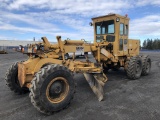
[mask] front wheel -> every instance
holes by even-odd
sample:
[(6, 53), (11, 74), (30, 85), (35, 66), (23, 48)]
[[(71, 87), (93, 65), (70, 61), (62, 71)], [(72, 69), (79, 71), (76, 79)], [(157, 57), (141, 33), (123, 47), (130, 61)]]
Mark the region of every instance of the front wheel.
[(67, 107), (70, 103), (73, 98), (75, 91), (75, 83), (72, 76), (71, 72), (65, 67), (60, 65), (55, 64), (53, 65), (48, 65), (43, 68), (38, 72), (36, 74), (31, 83), (32, 84), (30, 88), (30, 95), (31, 101), (35, 108), (41, 112), (45, 114), (51, 114), (54, 112), (59, 111)]
[(29, 92), (29, 89), (25, 87), (21, 87), (19, 83), (18, 76), (18, 62), (17, 62), (12, 65), (11, 66), (6, 73), (5, 79), (6, 83), (6, 85), (11, 89), (9, 90), (13, 91), (18, 94), (23, 94)]

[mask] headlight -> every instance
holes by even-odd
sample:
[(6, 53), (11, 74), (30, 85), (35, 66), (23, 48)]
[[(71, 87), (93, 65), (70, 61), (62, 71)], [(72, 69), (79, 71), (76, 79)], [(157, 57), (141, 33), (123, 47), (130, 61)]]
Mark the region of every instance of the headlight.
[(117, 19), (116, 17), (116, 22), (119, 22), (120, 20), (119, 16)]

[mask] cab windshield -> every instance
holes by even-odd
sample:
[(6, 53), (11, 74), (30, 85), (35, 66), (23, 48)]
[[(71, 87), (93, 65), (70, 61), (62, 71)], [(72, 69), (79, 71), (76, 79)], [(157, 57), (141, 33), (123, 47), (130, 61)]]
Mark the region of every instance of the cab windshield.
[(107, 21), (98, 22), (94, 25), (96, 25), (96, 33), (97, 35), (104, 34), (114, 34), (115, 30), (114, 29), (114, 20), (111, 20)]

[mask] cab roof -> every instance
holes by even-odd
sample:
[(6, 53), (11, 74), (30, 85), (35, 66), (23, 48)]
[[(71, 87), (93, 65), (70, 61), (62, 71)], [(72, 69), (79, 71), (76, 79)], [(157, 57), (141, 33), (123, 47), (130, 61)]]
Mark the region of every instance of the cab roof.
[(127, 19), (125, 18), (130, 19), (126, 16), (122, 16), (118, 14), (117, 14), (109, 13), (111, 14), (100, 16), (92, 18), (91, 17), (92, 20), (100, 18), (110, 17), (113, 16), (123, 18)]

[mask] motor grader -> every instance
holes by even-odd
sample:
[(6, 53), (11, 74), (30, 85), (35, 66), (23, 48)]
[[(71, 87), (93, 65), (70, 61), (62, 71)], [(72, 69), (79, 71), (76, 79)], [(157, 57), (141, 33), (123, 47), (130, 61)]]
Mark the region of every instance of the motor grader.
[[(20, 61), (12, 65), (7, 71), (5, 79), (9, 88), (16, 93), (21, 94), (31, 91), (29, 95), (32, 103), (37, 110), (45, 114), (51, 114), (57, 111), (59, 111), (67, 107), (70, 103), (73, 98), (75, 91), (75, 81), (72, 76), (77, 73), (82, 73), (87, 81), (89, 85), (97, 97), (99, 101), (103, 100), (103, 93), (104, 95), (103, 87), (107, 81), (106, 72), (110, 69), (117, 70), (121, 67), (123, 67), (125, 71), (128, 78), (133, 80), (137, 79), (142, 75), (148, 75), (150, 71), (151, 67), (151, 59), (146, 55), (139, 55), (140, 40), (128, 39), (129, 27), (129, 19), (127, 16), (123, 16), (116, 14), (108, 14), (108, 15), (92, 18), (92, 22), (90, 24), (94, 29), (94, 43), (88, 43), (84, 41), (80, 40), (66, 40), (62, 41), (61, 36), (56, 36), (57, 44), (51, 44), (46, 37), (42, 37), (43, 42), (36, 44), (32, 44), (28, 45), (28, 49), (26, 52), (22, 46), (20, 48), (23, 53), (28, 55), (28, 59), (25, 61)], [(83, 51), (85, 54), (85, 60), (81, 61), (75, 59), (75, 52)], [(96, 61), (97, 62), (91, 62), (88, 56), (87, 52), (91, 52)], [(72, 59), (65, 59), (65, 53), (73, 53)], [(62, 60), (59, 59), (59, 56), (62, 56)]]

